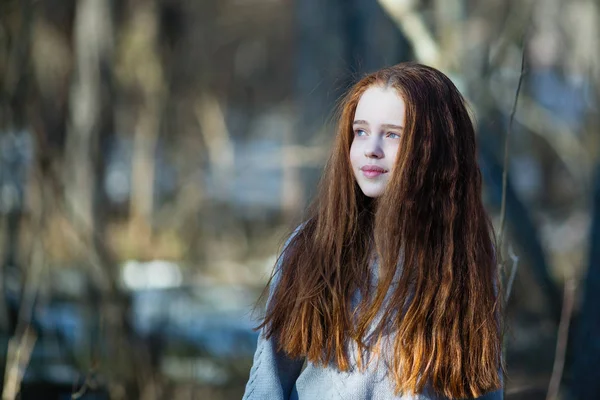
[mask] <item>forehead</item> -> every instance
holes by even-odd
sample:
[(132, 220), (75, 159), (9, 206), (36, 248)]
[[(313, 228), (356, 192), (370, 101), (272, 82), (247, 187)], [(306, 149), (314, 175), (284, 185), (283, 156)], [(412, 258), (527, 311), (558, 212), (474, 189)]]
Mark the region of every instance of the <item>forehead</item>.
[(356, 120), (364, 120), (370, 123), (384, 123), (404, 125), (405, 105), (403, 99), (395, 89), (391, 88), (387, 89), (379, 86), (372, 86), (363, 93), (357, 105), (354, 118)]

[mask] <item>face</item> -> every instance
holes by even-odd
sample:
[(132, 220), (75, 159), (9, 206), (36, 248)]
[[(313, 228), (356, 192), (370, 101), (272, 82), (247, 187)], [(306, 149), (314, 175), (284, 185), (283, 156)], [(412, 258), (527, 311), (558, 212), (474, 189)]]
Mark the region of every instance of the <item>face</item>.
[(354, 136), (350, 151), (350, 161), (355, 178), (362, 191), (366, 196), (375, 198), (382, 195), (391, 175), (396, 158), (405, 121), (405, 103), (394, 88), (386, 89), (379, 86), (372, 86), (363, 93), (356, 108), (353, 124)]

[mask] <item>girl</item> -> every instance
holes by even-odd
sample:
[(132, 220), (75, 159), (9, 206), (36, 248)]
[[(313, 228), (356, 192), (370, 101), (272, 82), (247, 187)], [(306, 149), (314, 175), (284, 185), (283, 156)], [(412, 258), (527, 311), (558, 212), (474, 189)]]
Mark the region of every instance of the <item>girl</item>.
[(274, 270), (266, 311), (244, 399), (415, 399), (502, 398), (500, 302), (495, 264), (493, 231), (481, 199), (482, 180), (478, 165), (474, 129), (461, 94), (445, 75), (431, 67), (405, 62), (368, 75), (351, 88), (341, 104), (339, 122), (333, 151), (326, 165), (319, 192), (305, 220), (288, 240)]

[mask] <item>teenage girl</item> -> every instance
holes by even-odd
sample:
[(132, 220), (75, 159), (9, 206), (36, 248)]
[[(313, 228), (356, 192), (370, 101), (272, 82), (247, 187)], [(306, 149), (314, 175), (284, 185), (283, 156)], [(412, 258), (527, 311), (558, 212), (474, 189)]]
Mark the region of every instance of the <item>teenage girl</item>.
[(482, 180), (477, 161), (476, 137), (463, 97), (447, 76), (433, 68), (413, 63), (404, 63), (372, 73), (353, 86), (341, 103), (334, 148), (324, 169), (319, 191), (304, 221), (289, 238), (279, 258), (272, 277), (266, 311), (244, 399), (454, 399), (473, 398), (502, 399), (501, 322), (499, 284), (495, 262), (493, 229), (481, 199)]

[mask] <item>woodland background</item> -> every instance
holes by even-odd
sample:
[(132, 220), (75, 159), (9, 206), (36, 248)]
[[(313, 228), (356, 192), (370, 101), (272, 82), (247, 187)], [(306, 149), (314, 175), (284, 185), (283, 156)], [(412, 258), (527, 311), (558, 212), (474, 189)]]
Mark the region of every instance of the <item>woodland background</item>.
[(346, 88), (367, 72), (405, 60), (417, 60), (447, 72), (468, 100), (476, 120), (486, 204), (498, 231), (504, 231), (502, 270), (509, 288), (506, 399), (600, 399), (600, 60), (600, 1), (596, 0), (102, 0), (1, 0), (0, 5), (0, 343), (3, 399), (240, 399), (243, 392), (256, 343), (254, 304), (286, 236), (299, 220), (314, 191), (333, 136), (331, 112)]

